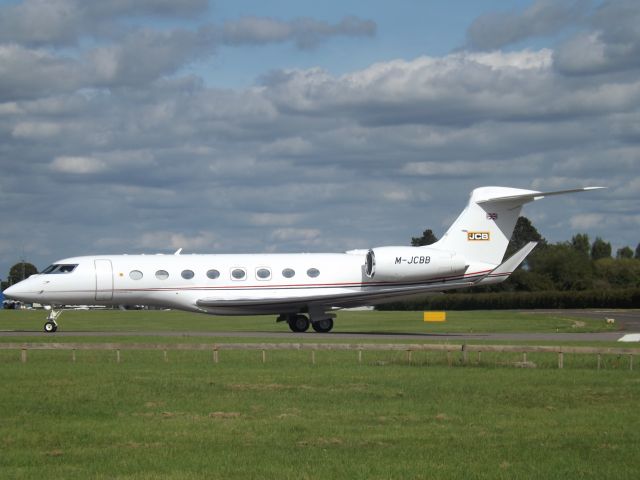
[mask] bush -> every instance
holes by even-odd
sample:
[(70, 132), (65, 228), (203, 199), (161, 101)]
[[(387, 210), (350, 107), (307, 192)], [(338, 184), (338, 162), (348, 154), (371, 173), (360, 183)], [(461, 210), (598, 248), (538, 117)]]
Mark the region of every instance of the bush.
[(483, 310), (506, 309), (573, 308), (640, 308), (640, 288), (629, 288), (627, 289), (566, 291), (520, 292), (480, 293), (456, 293), (428, 296), (423, 299), (406, 302), (395, 302), (377, 306), (377, 310)]

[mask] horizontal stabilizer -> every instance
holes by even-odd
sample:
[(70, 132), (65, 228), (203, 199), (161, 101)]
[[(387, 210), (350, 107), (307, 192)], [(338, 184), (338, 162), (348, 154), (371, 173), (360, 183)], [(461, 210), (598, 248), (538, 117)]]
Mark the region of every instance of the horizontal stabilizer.
[(493, 270), (483, 279), (476, 284), (478, 285), (483, 285), (500, 283), (508, 278), (536, 246), (538, 242), (530, 242), (508, 259)]
[(602, 189), (606, 187), (586, 187), (584, 188), (548, 192), (531, 191), (528, 193), (515, 195), (501, 196), (485, 199), (478, 200), (476, 203), (480, 204), (493, 203), (514, 203), (521, 205), (550, 196), (581, 192)]

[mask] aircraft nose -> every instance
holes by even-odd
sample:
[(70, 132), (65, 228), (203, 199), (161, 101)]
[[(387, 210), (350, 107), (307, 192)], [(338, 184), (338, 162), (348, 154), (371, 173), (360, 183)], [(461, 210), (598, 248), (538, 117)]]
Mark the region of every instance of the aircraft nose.
[(17, 289), (15, 288), (16, 286), (15, 285), (9, 287), (3, 291), (3, 295), (8, 298), (13, 298), (13, 296), (16, 292)]
[(7, 298), (20, 301), (24, 300), (23, 295), (26, 292), (23, 287), (24, 282), (20, 282), (16, 284), (9, 287), (3, 291), (3, 295)]

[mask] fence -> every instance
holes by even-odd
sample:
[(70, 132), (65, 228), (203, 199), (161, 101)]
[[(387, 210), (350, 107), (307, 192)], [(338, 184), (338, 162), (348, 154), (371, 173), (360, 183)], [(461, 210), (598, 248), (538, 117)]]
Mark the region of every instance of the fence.
[(174, 350), (183, 351), (211, 351), (212, 361), (217, 364), (220, 360), (220, 352), (227, 350), (253, 350), (262, 352), (262, 362), (266, 362), (266, 351), (303, 350), (310, 351), (311, 362), (315, 364), (315, 351), (356, 351), (359, 364), (363, 362), (363, 352), (372, 351), (401, 351), (406, 352), (408, 363), (412, 361), (412, 352), (446, 352), (449, 366), (453, 364), (452, 353), (460, 352), (462, 364), (469, 364), (469, 353), (477, 353), (478, 364), (482, 353), (519, 353), (523, 355), (522, 366), (527, 366), (527, 353), (548, 353), (557, 354), (557, 365), (559, 369), (564, 368), (564, 354), (597, 355), (597, 368), (600, 369), (603, 355), (628, 356), (630, 370), (633, 370), (634, 356), (640, 353), (640, 349), (572, 346), (495, 345), (473, 344), (350, 344), (332, 343), (234, 343), (212, 344), (169, 344), (125, 343), (0, 343), (0, 350), (19, 350), (22, 363), (27, 363), (28, 350), (69, 350), (75, 363), (77, 350), (106, 350), (115, 352), (117, 362), (121, 362), (121, 350), (154, 350), (163, 352), (164, 362), (168, 361), (168, 351)]

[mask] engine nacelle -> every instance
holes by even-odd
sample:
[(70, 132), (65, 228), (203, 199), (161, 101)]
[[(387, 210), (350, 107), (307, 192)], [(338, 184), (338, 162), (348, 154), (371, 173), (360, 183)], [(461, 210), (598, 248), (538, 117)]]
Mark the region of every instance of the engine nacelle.
[(453, 252), (444, 251), (426, 247), (389, 246), (376, 248), (369, 250), (366, 256), (365, 273), (368, 277), (377, 281), (397, 281), (401, 280), (412, 281), (450, 277), (463, 274), (467, 266), (465, 259)]

